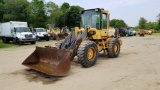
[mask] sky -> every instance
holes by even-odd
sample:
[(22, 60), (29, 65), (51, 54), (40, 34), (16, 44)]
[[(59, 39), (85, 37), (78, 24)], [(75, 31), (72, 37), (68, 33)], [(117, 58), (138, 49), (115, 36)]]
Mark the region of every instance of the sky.
[(51, 1), (60, 6), (65, 2), (69, 3), (71, 6), (74, 5), (78, 5), (84, 8), (85, 9), (100, 8), (104, 8), (105, 10), (109, 10), (110, 14), (110, 19), (121, 19), (125, 21), (128, 26), (133, 26), (131, 27), (137, 26), (139, 21), (140, 17), (144, 17), (147, 21), (156, 22), (157, 20), (157, 16), (160, 12), (160, 0), (45, 0), (45, 4), (46, 3), (50, 1)]

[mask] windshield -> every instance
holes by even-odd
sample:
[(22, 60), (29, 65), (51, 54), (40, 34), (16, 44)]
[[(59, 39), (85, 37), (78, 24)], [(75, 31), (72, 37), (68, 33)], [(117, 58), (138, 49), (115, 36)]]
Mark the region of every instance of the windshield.
[(94, 11), (96, 10), (91, 10), (89, 11), (83, 11), (85, 12), (81, 15), (82, 19), (82, 23), (81, 27), (89, 26), (93, 28), (99, 28), (100, 24), (99, 26), (100, 19), (100, 15), (99, 12)]
[(38, 32), (45, 32), (44, 29), (35, 29), (37, 33)]
[(16, 32), (21, 32), (19, 33), (24, 32), (31, 32), (29, 28), (25, 27), (17, 27), (15, 28)]

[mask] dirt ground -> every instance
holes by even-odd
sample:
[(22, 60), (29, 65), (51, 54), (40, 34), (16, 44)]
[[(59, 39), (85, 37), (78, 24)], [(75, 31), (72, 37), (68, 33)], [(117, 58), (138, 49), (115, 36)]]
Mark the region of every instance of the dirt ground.
[(101, 53), (95, 66), (94, 66), (90, 68), (83, 68), (80, 64), (76, 63), (76, 57), (74, 60), (71, 64), (71, 68), (69, 73), (68, 76), (63, 77), (59, 77), (49, 76), (43, 74), (29, 69), (26, 67), (21, 65), (25, 58), (29, 55), (35, 50), (35, 46), (42, 46), (49, 45), (53, 46), (55, 42), (56, 41), (43, 42), (39, 42), (35, 44), (37, 45), (22, 45), (21, 47), (11, 48), (0, 49), (0, 89), (3, 90), (160, 90), (160, 36), (146, 36), (144, 37), (135, 36), (131, 37), (122, 37), (123, 43), (121, 47), (120, 57), (116, 58), (112, 59), (113, 58), (108, 58), (106, 54)]

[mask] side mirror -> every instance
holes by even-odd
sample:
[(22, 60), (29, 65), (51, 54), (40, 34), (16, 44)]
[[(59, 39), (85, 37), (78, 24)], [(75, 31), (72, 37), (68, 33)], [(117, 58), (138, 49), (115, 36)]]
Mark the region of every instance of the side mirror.
[(16, 34), (16, 29), (14, 27), (14, 31)]

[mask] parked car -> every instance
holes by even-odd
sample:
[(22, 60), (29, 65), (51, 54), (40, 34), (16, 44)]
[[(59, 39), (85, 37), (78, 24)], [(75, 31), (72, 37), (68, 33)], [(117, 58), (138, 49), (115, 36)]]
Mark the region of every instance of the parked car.
[(33, 32), (36, 36), (36, 40), (38, 41), (43, 40), (49, 41), (50, 37), (50, 35), (46, 32), (44, 28), (35, 28), (34, 27)]
[(120, 28), (119, 31), (120, 36), (126, 36), (127, 32), (127, 29), (125, 28)]
[(118, 30), (120, 31), (119, 32), (121, 36), (135, 36), (136, 35), (136, 31), (131, 29), (122, 28)]
[(134, 30), (130, 30), (130, 35), (132, 36), (136, 36), (136, 31)]

